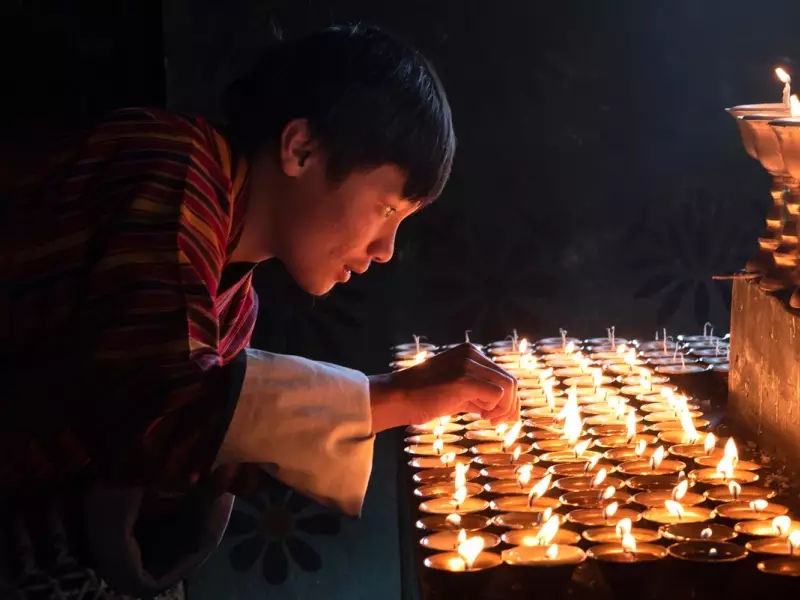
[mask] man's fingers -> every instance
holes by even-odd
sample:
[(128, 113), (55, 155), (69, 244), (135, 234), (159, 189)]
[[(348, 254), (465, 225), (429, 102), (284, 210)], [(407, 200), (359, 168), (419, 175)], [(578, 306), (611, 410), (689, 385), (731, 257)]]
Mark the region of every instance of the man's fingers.
[(458, 381), (453, 390), (459, 397), (459, 400), (471, 403), (481, 408), (481, 412), (494, 410), (503, 397), (504, 390), (502, 386), (468, 372), (465, 372)]
[(492, 408), (488, 418), (505, 417), (512, 412), (516, 403), (516, 381), (514, 377), (507, 373), (498, 371), (469, 359), (464, 362), (464, 370), (476, 377), (483, 379), (501, 387), (503, 390), (503, 395), (499, 402)]

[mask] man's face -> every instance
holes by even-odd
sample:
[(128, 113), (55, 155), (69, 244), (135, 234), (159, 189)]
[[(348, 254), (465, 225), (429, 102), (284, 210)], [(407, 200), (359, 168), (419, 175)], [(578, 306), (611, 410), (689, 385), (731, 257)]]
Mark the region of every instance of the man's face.
[(286, 185), (280, 202), (272, 207), (277, 226), (273, 231), (275, 252), (296, 282), (307, 292), (316, 295), (326, 294), (335, 284), (348, 281), (352, 273), (360, 274), (368, 269), (372, 261), (383, 263), (389, 261), (393, 255), (396, 234), (400, 223), (416, 209), (417, 205), (402, 198), (405, 175), (394, 165), (386, 165), (369, 171), (352, 173), (337, 185), (332, 185), (327, 178), (324, 161), (318, 158), (312, 158), (299, 177), (292, 178)]

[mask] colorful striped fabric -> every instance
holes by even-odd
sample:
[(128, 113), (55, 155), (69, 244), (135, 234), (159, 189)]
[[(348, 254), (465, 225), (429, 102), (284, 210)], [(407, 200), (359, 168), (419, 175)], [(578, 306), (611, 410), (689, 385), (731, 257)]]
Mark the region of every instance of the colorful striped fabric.
[(204, 121), (153, 109), (121, 110), (95, 129), (63, 165), (43, 182), (0, 203), (0, 376), (0, 489), (13, 492), (50, 490), (84, 477), (182, 490), (210, 468), (233, 410), (224, 391), (230, 382), (229, 364), (249, 342), (256, 316), (257, 301), (251, 285), (252, 264), (228, 264), (243, 223), (246, 166), (234, 158), (223, 137)]

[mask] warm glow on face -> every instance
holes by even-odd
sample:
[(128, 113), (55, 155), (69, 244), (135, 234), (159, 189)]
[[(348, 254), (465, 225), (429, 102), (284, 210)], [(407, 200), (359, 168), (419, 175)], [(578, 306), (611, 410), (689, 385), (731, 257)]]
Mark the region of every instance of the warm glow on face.
[(457, 551), (466, 564), (467, 568), (471, 568), (480, 553), (484, 547), (484, 540), (481, 536), (476, 536), (459, 543)]
[(607, 506), (603, 508), (603, 517), (606, 522), (613, 517), (616, 513), (618, 509), (618, 502), (612, 502)]
[(631, 533), (632, 527), (632, 521), (629, 517), (624, 519), (620, 520), (616, 527), (616, 534), (619, 539), (623, 538)]
[(520, 432), (522, 428), (522, 422), (518, 421), (511, 428), (505, 436), (502, 443), (502, 448), (504, 451), (511, 447), (519, 436)]
[(776, 517), (772, 520), (772, 528), (775, 534), (780, 537), (786, 537), (791, 527), (792, 523), (791, 518), (785, 515), (780, 516)]
[(616, 493), (616, 488), (613, 486), (609, 486), (604, 489), (602, 496), (603, 499), (611, 499)]
[(728, 488), (731, 495), (734, 500), (738, 499), (742, 489), (739, 483), (735, 481), (728, 482)]
[(560, 527), (560, 521), (558, 516), (551, 516), (541, 528), (537, 536), (537, 545), (543, 546), (545, 545), (549, 545), (555, 537)]
[(793, 95), (790, 97), (791, 117), (800, 117), (800, 100), (797, 95)]
[(635, 553), (637, 548), (636, 539), (630, 534), (626, 534), (622, 539), (621, 543), (622, 547), (626, 552)]
[(791, 553), (795, 554), (800, 546), (800, 530), (794, 530), (789, 534), (788, 539), (789, 544)]
[(607, 477), (607, 473), (606, 469), (602, 468), (597, 473), (592, 480), (590, 484), (592, 488), (599, 487)]
[(441, 454), (442, 452), (444, 447), (444, 443), (442, 439), (438, 439), (434, 441), (433, 445), (433, 449), (437, 454)]
[(442, 463), (446, 465), (446, 466), (449, 465), (455, 461), (456, 454), (454, 453), (449, 453), (442, 455), (440, 459)]
[(451, 514), (446, 517), (446, 522), (452, 525), (459, 526), (460, 526), (462, 518), (459, 514)]
[(684, 480), (674, 487), (671, 494), (671, 499), (677, 502), (683, 499), (688, 491), (688, 480)]
[(711, 528), (704, 528), (701, 532), (700, 536), (702, 540), (707, 540), (711, 538), (713, 534), (713, 532)]
[(768, 506), (768, 502), (763, 499), (757, 499), (749, 503), (750, 509), (757, 513), (763, 512)]
[(554, 544), (547, 549), (546, 553), (545, 553), (547, 558), (551, 560), (555, 560), (558, 556), (559, 551), (558, 550), (558, 545)]
[(457, 490), (465, 486), (467, 482), (466, 476), (469, 466), (465, 463), (457, 463), (455, 466), (455, 474), (454, 478), (456, 491)]
[(466, 487), (462, 487), (457, 489), (453, 496), (451, 503), (457, 507), (460, 507), (461, 505), (467, 497), (467, 491)]
[(659, 446), (654, 452), (650, 459), (650, 468), (653, 470), (657, 470), (660, 466), (663, 460), (665, 455), (665, 451), (663, 446)]
[(680, 520), (685, 513), (684, 507), (678, 502), (671, 500), (666, 500), (665, 505), (669, 514), (676, 517)]
[(783, 68), (779, 67), (775, 69), (776, 77), (783, 83), (787, 83), (791, 82), (791, 77)]
[(646, 441), (644, 439), (640, 439), (636, 444), (635, 450), (634, 451), (637, 457), (638, 456), (642, 456), (644, 453), (646, 449), (647, 445)]
[(696, 444), (700, 438), (700, 436), (694, 425), (691, 417), (688, 412), (682, 412), (680, 415), (680, 421), (684, 434), (684, 440), (690, 444)]
[(529, 506), (537, 499), (541, 497), (549, 490), (551, 483), (552, 479), (552, 475), (548, 474), (533, 486), (528, 496)]
[(709, 456), (715, 447), (716, 443), (716, 438), (713, 433), (708, 433), (705, 439), (704, 444), (704, 452)]

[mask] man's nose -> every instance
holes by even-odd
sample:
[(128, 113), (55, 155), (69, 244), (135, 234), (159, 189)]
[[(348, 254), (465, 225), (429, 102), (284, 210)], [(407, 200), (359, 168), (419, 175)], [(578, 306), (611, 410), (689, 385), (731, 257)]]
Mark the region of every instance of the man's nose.
[(390, 232), (390, 233), (380, 237), (373, 242), (368, 249), (371, 259), (379, 263), (386, 263), (390, 261), (393, 256), (396, 236), (396, 228)]

